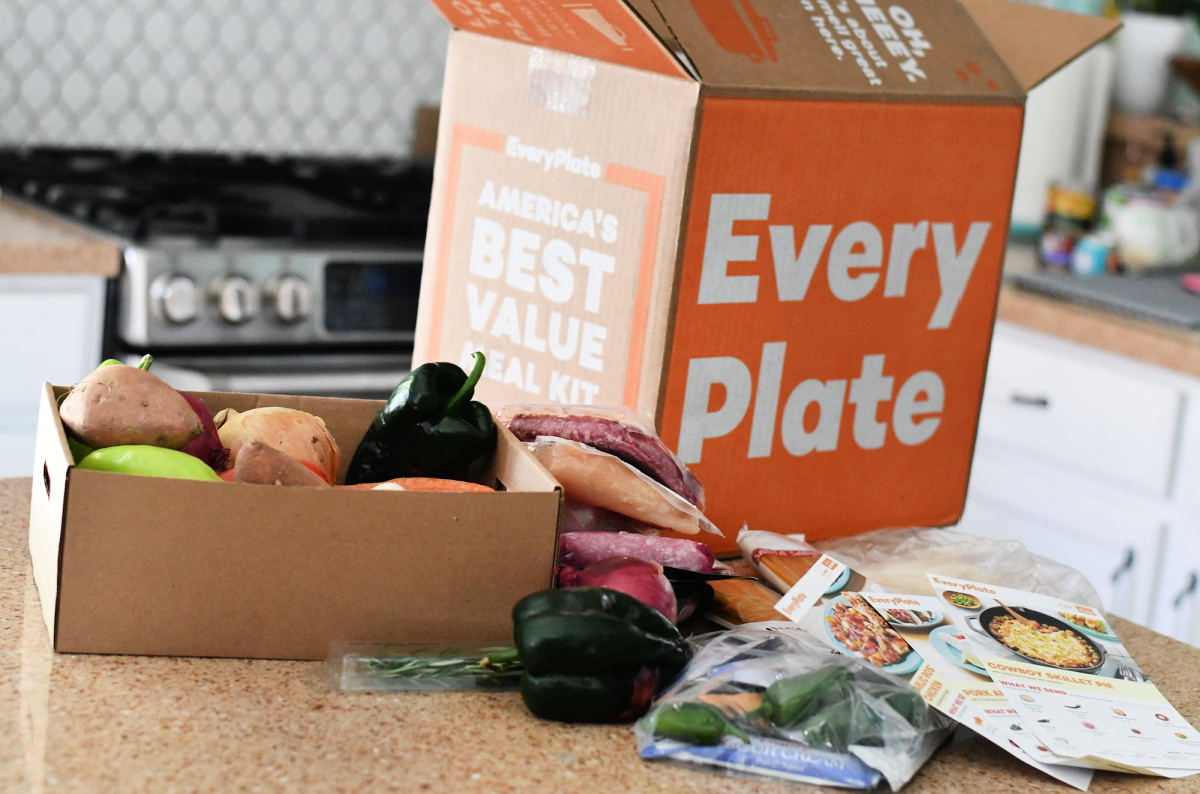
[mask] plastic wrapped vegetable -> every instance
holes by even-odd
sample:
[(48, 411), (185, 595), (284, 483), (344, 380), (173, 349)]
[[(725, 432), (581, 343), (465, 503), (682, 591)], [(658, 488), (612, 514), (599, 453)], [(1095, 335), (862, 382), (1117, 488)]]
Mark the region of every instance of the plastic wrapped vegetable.
[(427, 477), (466, 479), (470, 465), (493, 452), (498, 438), (495, 423), (487, 406), (471, 399), (486, 364), (483, 353), (475, 353), (472, 372), (468, 374), (455, 364), (446, 362), (429, 363), (418, 367), (398, 384), (385, 406), (379, 410), (356, 450), (347, 470), (345, 484), (380, 482), (400, 477)]
[(522, 699), (531, 712), (540, 718), (568, 722), (616, 722), (633, 719), (645, 712), (656, 693), (675, 678), (691, 657), (691, 650), (674, 625), (660, 613), (628, 595), (604, 588), (581, 587), (538, 591), (521, 600), (513, 609), (514, 640), (524, 671), (520, 686)]
[(953, 729), (953, 722), (927, 706), (921, 696), (902, 679), (874, 669), (850, 657), (831, 655), (827, 647), (799, 630), (739, 628), (697, 640), (698, 650), (680, 680), (669, 688), (634, 728), (641, 757), (711, 765), (800, 782), (869, 789), (886, 782), (894, 791), (904, 785)]

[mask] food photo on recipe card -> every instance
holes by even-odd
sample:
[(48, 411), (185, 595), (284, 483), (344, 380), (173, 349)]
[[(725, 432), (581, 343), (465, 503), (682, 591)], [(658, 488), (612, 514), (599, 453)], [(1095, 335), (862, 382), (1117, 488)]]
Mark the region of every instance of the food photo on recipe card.
[(958, 638), (965, 638), (963, 657), (992, 680), (1021, 719), (1021, 723), (1037, 740), (1037, 748), (1058, 757), (1060, 763), (1080, 764), (1095, 768), (1179, 778), (1200, 771), (1200, 735), (1146, 678), (1099, 609), (1042, 595), (930, 573), (927, 578), (948, 610)]

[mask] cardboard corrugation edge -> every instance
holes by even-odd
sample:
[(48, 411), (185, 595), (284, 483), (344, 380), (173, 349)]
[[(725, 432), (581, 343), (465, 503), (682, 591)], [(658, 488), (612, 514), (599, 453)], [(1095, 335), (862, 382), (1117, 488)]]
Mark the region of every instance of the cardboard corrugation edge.
[[(62, 536), (66, 521), (65, 511), (68, 504), (69, 472), (73, 462), (59, 416), (55, 389), (48, 383), (44, 383), (39, 400), (39, 417), (37, 425), (35, 467), (32, 485), (29, 531), (29, 546), (34, 578), (41, 602), (43, 617), (53, 645), (57, 640), (57, 624), (61, 567)], [(57, 498), (56, 489), (62, 489), (62, 498)]]

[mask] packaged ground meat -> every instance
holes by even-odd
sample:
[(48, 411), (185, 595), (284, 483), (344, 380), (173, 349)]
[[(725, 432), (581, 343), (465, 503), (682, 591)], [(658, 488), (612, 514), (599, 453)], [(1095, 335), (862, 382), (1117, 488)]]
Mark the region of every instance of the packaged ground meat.
[(533, 454), (563, 486), (565, 497), (616, 512), (653, 526), (689, 535), (701, 532), (722, 533), (697, 508), (669, 489), (619, 458), (583, 443), (556, 437), (539, 436), (530, 445)]
[(702, 511), (704, 506), (704, 491), (698, 480), (688, 469), (662, 442), (649, 419), (625, 408), (613, 407), (546, 405), (505, 405), (495, 411), (496, 420), (505, 426), (520, 440), (530, 442), (540, 436), (551, 436), (579, 442), (615, 456), (671, 490)]

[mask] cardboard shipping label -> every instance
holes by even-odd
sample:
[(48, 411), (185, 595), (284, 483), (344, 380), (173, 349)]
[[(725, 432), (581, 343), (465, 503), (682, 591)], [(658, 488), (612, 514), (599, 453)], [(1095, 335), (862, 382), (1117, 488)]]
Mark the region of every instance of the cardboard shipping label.
[[(962, 512), (1007, 232), (1006, 221), (1021, 131), (1020, 107), (727, 99), (706, 100), (691, 193), (662, 418), (662, 436), (709, 489), (708, 515), (722, 528), (742, 526), (821, 537), (876, 527), (949, 524)], [(784, 151), (763, 143), (772, 137), (788, 141)]]

